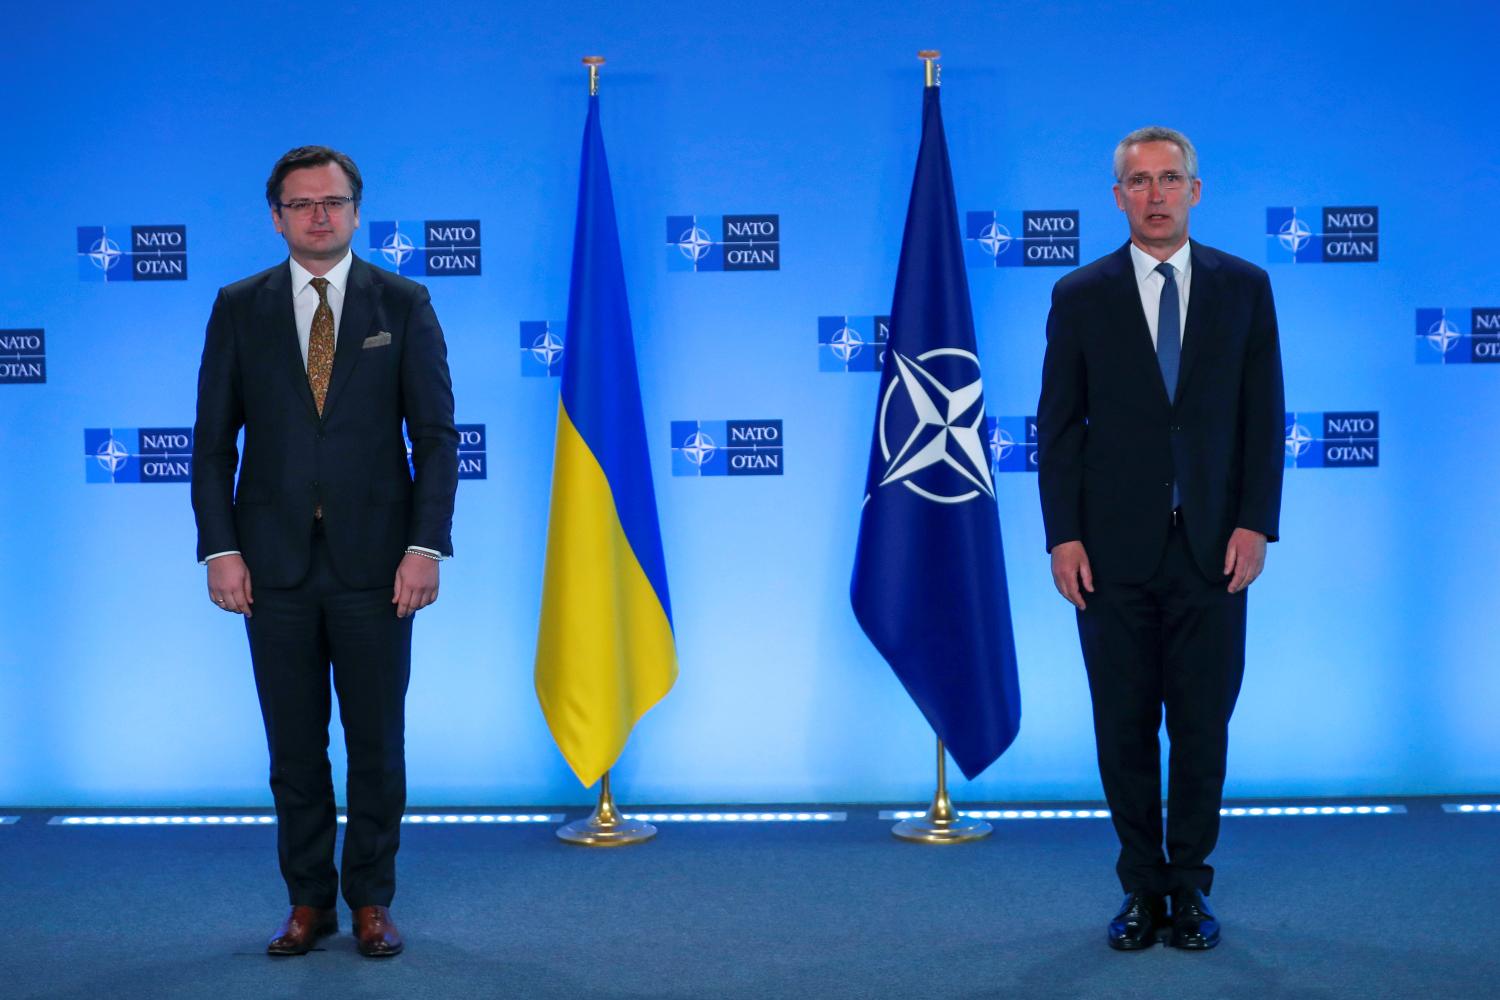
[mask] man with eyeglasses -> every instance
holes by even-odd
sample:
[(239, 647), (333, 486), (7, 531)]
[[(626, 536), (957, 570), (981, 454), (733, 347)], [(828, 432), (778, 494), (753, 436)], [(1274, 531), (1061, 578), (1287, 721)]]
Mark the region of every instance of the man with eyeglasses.
[[(209, 320), (200, 367), (191, 492), (210, 598), (220, 609), (243, 615), (268, 744), (280, 866), (292, 907), (266, 948), (271, 955), (302, 955), (337, 928), (336, 901), (340, 891), (352, 911), (357, 947), (367, 957), (399, 954), (403, 941), (389, 913), (405, 796), (404, 701), (409, 678), (412, 615), (438, 597), (438, 561), (451, 555), (451, 524), (457, 480), (457, 437), (445, 342), (425, 287), (353, 257), (349, 247), (358, 223), (363, 179), (350, 157), (324, 146), (305, 146), (288, 151), (275, 165), (265, 188), (272, 224), (288, 245), (289, 260), (220, 290)], [(346, 830), (340, 866), (333, 864), (337, 817), (328, 751), (332, 671), (348, 758)]]
[[(1188, 215), (1201, 196), (1196, 150), (1182, 132), (1155, 126), (1132, 131), (1116, 147), (1114, 197), (1128, 220), (1130, 239), (1122, 248), (1063, 277), (1054, 287), (1037, 417), (1040, 494), (1055, 586), (1073, 604), (1090, 688), (1101, 780), (1121, 847), (1116, 870), (1127, 897), (1106, 931), (1110, 947), (1127, 951), (1148, 948), (1169, 928), (1168, 944), (1186, 950), (1208, 950), (1219, 942), (1219, 921), (1205, 901), (1215, 874), (1206, 861), (1217, 840), (1230, 718), (1243, 677), (1247, 588), (1262, 571), (1267, 542), (1277, 538), (1283, 467), (1284, 403), (1277, 323), (1269, 280), (1261, 267), (1188, 239)], [(1159, 733), (1164, 711), (1170, 745), (1164, 850)]]

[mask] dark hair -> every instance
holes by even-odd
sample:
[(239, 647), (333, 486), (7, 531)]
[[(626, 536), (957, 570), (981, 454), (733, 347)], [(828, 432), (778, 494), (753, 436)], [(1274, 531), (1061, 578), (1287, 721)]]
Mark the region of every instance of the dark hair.
[(287, 152), (277, 161), (266, 183), (266, 198), (272, 209), (279, 208), (282, 184), (287, 174), (298, 169), (321, 166), (328, 163), (336, 163), (344, 172), (349, 182), (351, 194), (355, 204), (360, 203), (362, 196), (362, 177), (356, 165), (348, 155), (326, 146), (310, 145), (295, 148)]

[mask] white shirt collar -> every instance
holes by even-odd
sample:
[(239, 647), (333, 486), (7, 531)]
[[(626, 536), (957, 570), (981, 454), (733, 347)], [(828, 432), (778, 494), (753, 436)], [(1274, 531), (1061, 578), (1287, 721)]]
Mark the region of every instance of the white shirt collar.
[[(1141, 249), (1132, 241), (1129, 246), (1138, 284), (1142, 284), (1154, 272), (1161, 262)], [(1172, 265), (1178, 276), (1183, 276), (1189, 271), (1191, 258), (1191, 241), (1186, 241), (1166, 262)]]
[[(352, 250), (350, 250), (337, 264), (324, 275), (330, 285), (342, 295), (345, 290), (348, 274), (352, 264)], [(301, 294), (315, 276), (293, 258), (289, 258), (293, 294), (294, 298)]]

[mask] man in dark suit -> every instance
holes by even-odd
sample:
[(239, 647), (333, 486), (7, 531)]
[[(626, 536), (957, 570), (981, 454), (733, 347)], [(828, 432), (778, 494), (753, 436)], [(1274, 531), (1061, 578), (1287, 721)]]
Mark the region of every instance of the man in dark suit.
[[(1107, 932), (1110, 946), (1129, 951), (1155, 944), (1171, 899), (1171, 946), (1193, 950), (1212, 948), (1219, 941), (1219, 923), (1205, 901), (1214, 873), (1206, 861), (1217, 840), (1229, 721), (1243, 678), (1247, 588), (1262, 570), (1267, 542), (1277, 538), (1283, 463), (1284, 402), (1277, 325), (1268, 277), (1261, 268), (1188, 239), (1188, 216), (1201, 194), (1196, 151), (1176, 130), (1150, 126), (1129, 134), (1115, 150), (1115, 199), (1129, 221), (1130, 240), (1124, 247), (1063, 277), (1054, 288), (1038, 413), (1039, 486), (1054, 583), (1077, 610), (1077, 623), (1089, 681), (1102, 783), (1121, 846), (1117, 871), (1127, 896)], [(1171, 744), (1164, 854), (1158, 731), (1164, 712)]]
[[(354, 258), (349, 247), (358, 222), (363, 180), (351, 159), (325, 146), (290, 150), (275, 166), (265, 188), (273, 225), (289, 247), (289, 260), (220, 290), (209, 321), (200, 369), (191, 479), (200, 561), (207, 562), (209, 597), (221, 608), (244, 616), (270, 757), (270, 781), (278, 819), (278, 854), (292, 909), (267, 946), (273, 955), (303, 954), (337, 928), (336, 810), (327, 749), (331, 707), (330, 668), (346, 738), (348, 818), (342, 856), (342, 894), (352, 911), (358, 949), (372, 958), (397, 954), (403, 943), (389, 913), (405, 797), (404, 702), (409, 677), (412, 615), (438, 596), (438, 561), (451, 555), (451, 523), (457, 479), (457, 437), (444, 340), (425, 287)], [(402, 424), (411, 438), (411, 474)], [(243, 428), (243, 461), (236, 445)]]

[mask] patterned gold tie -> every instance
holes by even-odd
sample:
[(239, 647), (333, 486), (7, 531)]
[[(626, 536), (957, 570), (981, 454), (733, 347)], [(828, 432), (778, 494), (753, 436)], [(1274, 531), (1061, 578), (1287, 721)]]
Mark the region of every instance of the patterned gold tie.
[(320, 298), (312, 319), (307, 352), (307, 376), (318, 412), (322, 414), (332, 371), (335, 345), (333, 314), (326, 295), (328, 280), (322, 277), (315, 277), (310, 280)]

